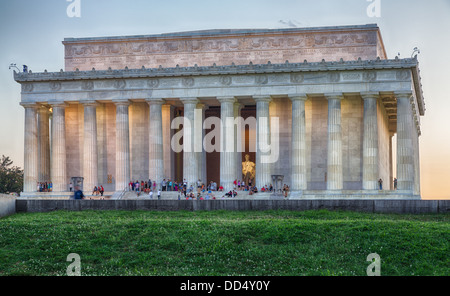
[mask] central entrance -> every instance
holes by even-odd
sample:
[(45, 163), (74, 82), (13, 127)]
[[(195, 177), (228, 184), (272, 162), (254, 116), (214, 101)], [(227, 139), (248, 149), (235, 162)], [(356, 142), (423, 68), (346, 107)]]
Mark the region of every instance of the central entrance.
[[(207, 177), (206, 184), (208, 184), (212, 181), (217, 183), (219, 185), (221, 180), (220, 179), (220, 152), (214, 151), (215, 152), (206, 153), (206, 167), (207, 171), (206, 175)], [(241, 141), (245, 143), (245, 152), (241, 152), (240, 155), (241, 162), (244, 161), (245, 154), (249, 154), (251, 162), (255, 162), (256, 158), (255, 145), (256, 147), (256, 131), (254, 127), (245, 126), (245, 133), (244, 130), (241, 134)], [(241, 116), (244, 120), (250, 117), (256, 117), (256, 105), (251, 105), (249, 106), (244, 106), (241, 110)], [(209, 107), (205, 112), (205, 119), (209, 117), (216, 117), (220, 118), (221, 111), (219, 106), (215, 106), (213, 107)], [(207, 134), (217, 127), (212, 126), (211, 129), (206, 129), (204, 134)], [(240, 176), (241, 181), (243, 176)], [(213, 140), (213, 144), (215, 144)]]

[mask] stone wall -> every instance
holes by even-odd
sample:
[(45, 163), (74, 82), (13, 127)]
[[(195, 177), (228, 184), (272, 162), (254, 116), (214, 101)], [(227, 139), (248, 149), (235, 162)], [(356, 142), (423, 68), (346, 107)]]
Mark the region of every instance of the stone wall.
[(387, 114), (385, 109), (380, 98), (377, 103), (378, 123), (378, 140), (379, 162), (378, 166), (379, 170), (379, 176), (383, 181), (383, 190), (390, 190), (392, 181), (391, 179), (390, 152), (390, 141), (389, 122)]
[[(279, 147), (278, 151), (279, 157), (277, 162), (272, 165), (272, 175), (284, 175), (283, 184), (291, 184), (291, 153), (292, 121), (292, 104), (288, 98), (276, 98), (278, 99), (273, 99), (269, 106), (270, 117), (278, 117), (279, 121)], [(275, 139), (272, 133), (272, 141)]]
[[(73, 104), (67, 106), (65, 110), (66, 139), (66, 154), (67, 176), (67, 184), (69, 184), (72, 177), (83, 177), (83, 155), (84, 145), (83, 147), (84, 139), (84, 112), (83, 105), (79, 104)], [(92, 188), (83, 188), (87, 190), (92, 190)]]
[(324, 98), (316, 98), (310, 99), (305, 102), (306, 130), (307, 176), (308, 190), (326, 190), (327, 166), (327, 131), (328, 113), (327, 100)]
[(326, 209), (327, 210), (351, 211), (373, 213), (423, 214), (446, 214), (450, 213), (450, 200), (336, 200), (210, 200), (206, 201), (170, 200), (69, 200), (22, 200), (18, 199), (16, 207), (18, 212), (46, 212), (58, 210), (78, 211), (87, 210), (140, 210), (173, 211), (183, 210), (188, 211), (208, 211), (219, 210), (242, 211), (285, 210), (297, 211), (318, 210)]
[(77, 67), (81, 70), (102, 69), (122, 69), (126, 66), (131, 69), (145, 66), (146, 68), (171, 67), (178, 65), (182, 67), (197, 65), (201, 66), (241, 64), (248, 64), (251, 60), (252, 64), (283, 63), (287, 60), (291, 62), (302, 62), (306, 59), (313, 62), (318, 62), (324, 59), (328, 61), (338, 61), (341, 57), (345, 60), (356, 60), (359, 56), (364, 60), (373, 60), (377, 58), (387, 59), (379, 29), (376, 25), (359, 26), (326, 27), (320, 28), (262, 29), (258, 30), (215, 30), (162, 34), (156, 35), (88, 38), (66, 38), (63, 43), (65, 47), (65, 65), (66, 71), (74, 71)]
[(1, 194), (0, 195), (0, 218), (8, 216), (16, 213), (16, 198), (9, 195)]
[[(115, 138), (116, 132), (115, 126), (116, 118), (115, 114), (116, 110), (115, 105), (111, 103), (104, 104), (100, 104), (97, 108), (97, 124), (98, 146), (98, 179), (101, 186), (102, 184), (106, 191), (115, 191), (115, 158), (116, 142)], [(111, 178), (110, 179), (111, 183), (108, 183), (108, 174)]]
[(363, 132), (363, 102), (359, 96), (350, 96), (341, 101), (342, 119), (342, 128), (343, 168), (344, 190), (357, 190), (362, 188), (362, 156)]
[(130, 155), (131, 177), (133, 181), (139, 180), (139, 181), (147, 181), (149, 177), (149, 105), (145, 102), (141, 103), (133, 103), (129, 108), (130, 138)]

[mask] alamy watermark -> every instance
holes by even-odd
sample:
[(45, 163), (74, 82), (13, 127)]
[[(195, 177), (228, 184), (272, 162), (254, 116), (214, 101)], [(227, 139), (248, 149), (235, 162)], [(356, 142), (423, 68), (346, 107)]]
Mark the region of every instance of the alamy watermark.
[(70, 2), (66, 10), (67, 16), (71, 18), (75, 18), (73, 17), (80, 18), (81, 16), (81, 0), (67, 0), (65, 1)]
[(367, 0), (367, 2), (371, 2), (368, 6), (366, 11), (368, 16), (368, 17), (375, 18), (380, 18), (381, 16), (381, 0)]
[(67, 268), (66, 272), (67, 276), (81, 276), (81, 260), (80, 256), (76, 253), (72, 253), (68, 255), (66, 261), (71, 262), (72, 262)]
[[(202, 121), (202, 109), (195, 109), (193, 121), (186, 117), (177, 117), (171, 121), (171, 130), (178, 130), (171, 139), (171, 150), (177, 153), (184, 152), (199, 152), (206, 151), (207, 153), (216, 152), (223, 152), (227, 153), (240, 152), (260, 152), (260, 163), (273, 163), (277, 162), (279, 158), (280, 142), (280, 128), (279, 117), (249, 117), (245, 119), (241, 117), (228, 117), (223, 119), (213, 116), (209, 117)], [(245, 141), (242, 140), (242, 135), (245, 135), (245, 131), (246, 127), (256, 132), (256, 138), (255, 145), (249, 145), (249, 151), (245, 151)], [(211, 130), (206, 135), (204, 130)], [(183, 144), (180, 143), (183, 138)]]
[(367, 267), (366, 274), (367, 272), (367, 276), (380, 276), (381, 274), (381, 261), (380, 256), (376, 253), (372, 253), (370, 254), (369, 254), (366, 260), (372, 263)]

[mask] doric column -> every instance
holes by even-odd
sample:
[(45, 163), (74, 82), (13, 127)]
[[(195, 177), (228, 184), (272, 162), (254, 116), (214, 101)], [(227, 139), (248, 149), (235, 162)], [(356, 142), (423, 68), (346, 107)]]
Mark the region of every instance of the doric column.
[(51, 104), (52, 108), (52, 123), (51, 158), (51, 181), (53, 185), (53, 192), (64, 192), (68, 190), (67, 185), (67, 178), (66, 155), (66, 141), (65, 118), (65, 110), (66, 106), (64, 102)]
[(112, 100), (116, 106), (116, 178), (115, 191), (121, 191), (128, 187), (128, 183), (130, 182), (130, 152), (129, 129), (129, 108), (130, 102), (127, 100)]
[(220, 184), (223, 186), (225, 191), (232, 190), (234, 186), (233, 181), (235, 180), (236, 168), (235, 138), (234, 117), (234, 104), (237, 100), (233, 97), (218, 97), (218, 99), (221, 104), (221, 127), (220, 140), (221, 144), (220, 161)]
[(191, 184), (195, 187), (197, 182), (199, 178), (198, 173), (198, 162), (197, 155), (194, 149), (194, 145), (196, 141), (199, 136), (195, 134), (195, 124), (194, 119), (195, 115), (195, 111), (198, 101), (196, 98), (185, 98), (181, 99), (184, 105), (184, 113), (183, 136), (183, 179), (185, 179), (188, 184), (188, 188)]
[[(242, 146), (243, 143), (242, 138), (242, 127), (238, 125), (235, 125), (235, 145), (236, 157), (235, 155), (236, 163), (236, 169), (235, 178), (242, 181), (243, 180), (242, 167), (242, 152), (245, 151), (245, 147)], [(241, 111), (244, 106), (244, 105), (238, 102), (234, 103), (234, 115), (235, 121), (236, 123), (236, 118), (240, 118), (241, 116)], [(244, 132), (245, 134), (245, 129)]]
[(272, 183), (271, 172), (271, 163), (265, 160), (270, 154), (266, 149), (270, 143), (270, 121), (269, 104), (271, 100), (271, 96), (255, 96), (253, 97), (256, 102), (256, 112), (257, 128), (256, 135), (257, 139), (256, 160), (255, 166), (256, 166), (255, 182), (257, 187), (260, 188), (264, 186)]
[(361, 96), (364, 101), (364, 116), (363, 153), (363, 177), (362, 186), (364, 190), (378, 190), (378, 185), (379, 173), (378, 164), (379, 160), (378, 131), (377, 106), (377, 102), (379, 95), (378, 93), (361, 93)]
[(38, 180), (40, 182), (50, 182), (50, 146), (49, 123), (49, 108), (46, 106), (41, 106), (38, 110), (38, 155), (38, 169), (39, 167)]
[(94, 186), (98, 186), (98, 157), (97, 134), (97, 117), (96, 113), (97, 103), (94, 101), (83, 102), (84, 110), (84, 144), (83, 163), (83, 178), (84, 176), (83, 184), (85, 191), (88, 192), (93, 190)]
[(307, 190), (306, 169), (306, 149), (305, 106), (305, 102), (307, 98), (306, 94), (293, 94), (295, 95), (288, 95), (292, 102), (292, 143), (291, 182), (291, 190)]
[(343, 94), (340, 93), (336, 94), (326, 94), (325, 96), (328, 101), (328, 136), (327, 181), (327, 190), (343, 190), (343, 176), (342, 153), (342, 142), (341, 119), (341, 102), (343, 98)]
[(155, 180), (157, 184), (160, 184), (164, 177), (164, 163), (163, 140), (163, 134), (162, 111), (162, 106), (166, 101), (159, 99), (157, 100), (146, 100), (150, 107), (149, 136), (149, 180)]
[(411, 92), (399, 92), (395, 94), (397, 101), (397, 169), (398, 189), (412, 191), (414, 190), (414, 162), (413, 135), (412, 131), (414, 127), (413, 122), (413, 117), (411, 104), (412, 96)]
[(203, 128), (203, 123), (205, 119), (205, 111), (206, 111), (208, 107), (204, 104), (197, 104), (196, 108), (201, 111), (201, 117), (200, 121), (202, 128), (202, 143), (201, 152), (197, 152), (198, 162), (198, 175), (202, 182), (206, 185), (207, 183), (207, 174), (206, 155), (206, 151), (203, 146), (203, 140), (205, 136), (205, 131)]
[(25, 116), (24, 139), (24, 185), (23, 192), (37, 192), (38, 174), (38, 119), (37, 115), (38, 105), (33, 104), (20, 103), (25, 109)]
[(175, 131), (171, 129), (171, 124), (174, 117), (174, 112), (175, 106), (166, 104), (162, 106), (162, 112), (163, 134), (163, 147), (164, 169), (164, 176), (171, 179), (171, 180), (175, 180), (175, 155), (172, 149), (171, 144), (172, 137)]

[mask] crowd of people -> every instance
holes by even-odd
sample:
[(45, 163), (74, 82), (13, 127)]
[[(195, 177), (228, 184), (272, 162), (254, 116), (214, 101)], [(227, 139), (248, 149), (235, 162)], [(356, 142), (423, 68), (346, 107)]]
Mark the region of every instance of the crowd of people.
[[(224, 188), (222, 185), (218, 185), (215, 181), (211, 181), (206, 185), (199, 179), (194, 183), (188, 184), (185, 178), (182, 182), (169, 179), (163, 179), (160, 183), (153, 180), (144, 181), (142, 180), (130, 181), (127, 190), (137, 192), (139, 196), (141, 193), (148, 194), (151, 199), (157, 193), (159, 199), (162, 191), (177, 192), (179, 193), (179, 199), (182, 196), (187, 199), (216, 199), (211, 192), (224, 192)], [(234, 189), (221, 194), (224, 197), (236, 197), (240, 191), (246, 191), (250, 195), (260, 192), (268, 192), (272, 193), (274, 189), (271, 183), (260, 188), (252, 184), (251, 179), (247, 184), (243, 181), (235, 179), (233, 183)], [(283, 195), (287, 196), (289, 189), (288, 185), (284, 184), (282, 191)]]
[(40, 192), (52, 192), (53, 188), (53, 185), (51, 181), (49, 182), (38, 182), (37, 185), (37, 191)]

